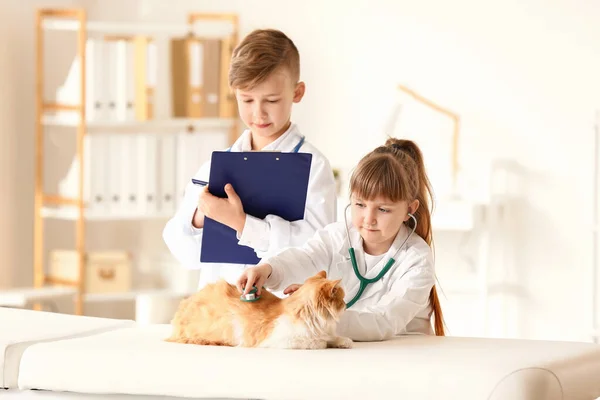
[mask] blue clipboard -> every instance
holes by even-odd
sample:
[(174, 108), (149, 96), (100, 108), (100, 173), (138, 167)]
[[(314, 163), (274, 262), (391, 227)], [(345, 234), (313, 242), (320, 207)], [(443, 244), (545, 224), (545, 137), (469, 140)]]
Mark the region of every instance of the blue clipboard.
[[(212, 153), (209, 182), (209, 193), (221, 198), (227, 198), (223, 187), (230, 182), (240, 198), (246, 214), (262, 219), (271, 213), (291, 222), (304, 219), (308, 184), (312, 159), (312, 153), (246, 152), (235, 152), (217, 151)], [(239, 245), (235, 230), (209, 218), (205, 218), (201, 247), (200, 262), (244, 264), (255, 265), (260, 261), (253, 248)]]

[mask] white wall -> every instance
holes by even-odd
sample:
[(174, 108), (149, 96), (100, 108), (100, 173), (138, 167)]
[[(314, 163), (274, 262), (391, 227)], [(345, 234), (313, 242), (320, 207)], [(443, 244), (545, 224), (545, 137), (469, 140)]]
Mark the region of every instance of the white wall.
[[(591, 319), (590, 267), (591, 246), (589, 224), (591, 213), (592, 126), (594, 109), (600, 107), (600, 44), (600, 3), (560, 0), (555, 2), (511, 0), (493, 3), (462, 0), (449, 3), (441, 0), (420, 1), (362, 0), (347, 4), (309, 0), (297, 3), (268, 0), (253, 1), (233, 0), (127, 1), (87, 2), (91, 18), (111, 18), (125, 20), (184, 21), (189, 11), (239, 12), (242, 35), (257, 27), (278, 27), (289, 34), (301, 50), (302, 76), (308, 87), (306, 98), (295, 108), (294, 117), (307, 137), (329, 157), (335, 167), (350, 168), (365, 151), (383, 142), (382, 130), (394, 101), (396, 84), (403, 83), (461, 114), (463, 123), (460, 143), (461, 165), (467, 181), (484, 190), (487, 186), (486, 172), (494, 159), (503, 159), (516, 166), (519, 190), (507, 210), (509, 248), (492, 248), (491, 279), (513, 280), (515, 288), (490, 307), (504, 304), (502, 311), (511, 310), (510, 327), (495, 328), (499, 314), (492, 314), (488, 334), (557, 339), (586, 339)], [(0, 119), (1, 128), (22, 124), (21, 136), (1, 136), (14, 143), (20, 178), (11, 184), (19, 201), (12, 228), (1, 227), (5, 237), (16, 233), (15, 252), (7, 262), (30, 263), (31, 207), (33, 188), (31, 178), (33, 154), (32, 149), (32, 108), (32, 89), (33, 69), (26, 64), (32, 60), (32, 8), (14, 0), (8, 10), (21, 17), (17, 33), (22, 39), (19, 63), (0, 60), (0, 77), (12, 68), (22, 73), (23, 81), (14, 83), (20, 105), (25, 108), (12, 123), (10, 117)], [(444, 257), (463, 238), (440, 232), (438, 262), (442, 275), (452, 276), (454, 268), (464, 270), (464, 260)], [(4, 161), (5, 149), (1, 165), (14, 165), (12, 161)], [(0, 101), (7, 102), (7, 93), (2, 92)], [(0, 43), (9, 42), (3, 34)]]

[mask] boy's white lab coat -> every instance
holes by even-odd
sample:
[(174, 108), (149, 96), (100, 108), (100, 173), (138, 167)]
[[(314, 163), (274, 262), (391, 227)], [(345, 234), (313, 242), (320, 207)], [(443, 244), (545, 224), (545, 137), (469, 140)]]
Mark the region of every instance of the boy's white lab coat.
[[(338, 335), (349, 337), (356, 341), (375, 341), (388, 339), (397, 335), (414, 333), (419, 334), (433, 334), (430, 318), (432, 310), (429, 301), (430, 292), (435, 282), (434, 264), (431, 250), (424, 240), (414, 233), (394, 258), (396, 262), (382, 279), (367, 286), (360, 299), (350, 308), (345, 311), (338, 326)], [(359, 290), (359, 281), (354, 272), (349, 256), (344, 221), (330, 225), (319, 231), (303, 246), (286, 250), (260, 262), (271, 264), (273, 271), (265, 285), (270, 290), (281, 290), (292, 284), (300, 284), (321, 270), (326, 270), (328, 279), (342, 279), (341, 284), (345, 292), (345, 303), (349, 302)], [(403, 224), (387, 254), (376, 264), (365, 272), (365, 259), (361, 236), (355, 228), (350, 226), (350, 238), (355, 251), (359, 271), (367, 278), (374, 278), (397, 251), (412, 229)]]
[[(312, 158), (306, 203), (305, 219), (299, 221), (289, 222), (277, 216), (269, 215), (263, 220), (248, 215), (239, 243), (253, 248), (259, 258), (273, 254), (286, 247), (302, 245), (319, 229), (335, 221), (336, 209), (336, 192), (333, 172), (327, 159), (313, 146), (305, 140), (299, 152), (313, 154)], [(192, 184), (191, 179), (186, 188), (184, 198), (176, 213), (167, 223), (163, 231), (163, 238), (170, 251), (183, 267), (190, 269), (201, 269), (200, 276), (199, 289), (221, 277), (234, 284), (241, 273), (249, 265), (214, 263), (200, 263), (200, 257), (202, 234), (202, 229), (197, 229), (190, 224), (197, 206), (199, 196), (203, 188)], [(302, 137), (294, 123), (288, 130), (274, 142), (262, 149), (268, 151), (292, 152), (295, 146), (301, 141)], [(231, 152), (251, 151), (251, 138), (250, 131), (246, 130), (231, 147)], [(199, 169), (194, 177), (209, 182), (210, 168), (210, 160)]]

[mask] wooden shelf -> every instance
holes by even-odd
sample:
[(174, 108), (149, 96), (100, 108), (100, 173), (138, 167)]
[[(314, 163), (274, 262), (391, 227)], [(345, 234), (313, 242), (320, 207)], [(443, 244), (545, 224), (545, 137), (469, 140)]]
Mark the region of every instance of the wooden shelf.
[(92, 293), (84, 294), (84, 301), (91, 302), (134, 301), (139, 295), (155, 295), (175, 297), (185, 297), (194, 293), (190, 293), (177, 292), (167, 289), (140, 289), (138, 290), (133, 290), (125, 292), (105, 293)]
[[(173, 118), (171, 119), (166, 119), (142, 121), (90, 121), (86, 123), (87, 130), (110, 129), (111, 131), (118, 130), (129, 130), (133, 129), (146, 131), (153, 130), (164, 130), (173, 129), (178, 131), (189, 130), (198, 131), (214, 129), (227, 130), (235, 126), (235, 118)], [(79, 124), (79, 115), (44, 115), (42, 122), (44, 126), (69, 127), (77, 127)]]
[(441, 231), (458, 231), (465, 232), (473, 230), (476, 224), (476, 212), (477, 204), (473, 202), (464, 200), (448, 200), (444, 201), (438, 201), (432, 215), (432, 226), (434, 230)]
[(443, 297), (448, 294), (458, 295), (473, 296), (477, 295), (481, 293), (481, 285), (477, 278), (474, 274), (469, 274), (468, 276), (462, 275), (460, 279), (453, 278), (451, 274), (445, 275), (438, 275), (439, 282), (438, 287), (438, 294)]
[(457, 215), (453, 216), (445, 215), (434, 215), (432, 218), (432, 228), (436, 231), (468, 232), (472, 230), (474, 226), (472, 215)]
[[(84, 210), (84, 219), (91, 221), (97, 221), (138, 220), (169, 219), (174, 215), (174, 211), (167, 212), (145, 213), (135, 213), (125, 211), (118, 213), (105, 213), (95, 212)], [(62, 220), (76, 221), (79, 217), (77, 208), (72, 207), (43, 207), (40, 215), (44, 218)]]
[[(0, 291), (0, 306), (25, 308), (29, 305), (37, 302), (52, 301), (63, 299), (71, 300), (77, 293), (76, 287), (62, 286), (47, 286), (42, 288), (19, 288)], [(139, 289), (125, 292), (103, 293), (87, 293), (83, 295), (83, 301), (92, 303), (120, 301), (134, 301), (139, 295), (154, 295), (174, 297), (185, 297), (194, 293), (177, 292), (167, 289)]]
[[(225, 21), (216, 21), (210, 24), (205, 22), (201, 25), (197, 24), (192, 25), (183, 23), (174, 23), (130, 22), (99, 21), (86, 21), (85, 28), (88, 33), (95, 33), (111, 35), (141, 35), (185, 36), (191, 33), (197, 36), (208, 38), (219, 38), (229, 36), (235, 33), (235, 27)], [(76, 32), (80, 29), (80, 25), (79, 21), (59, 18), (45, 18), (42, 24), (43, 29), (49, 31), (59, 31)]]

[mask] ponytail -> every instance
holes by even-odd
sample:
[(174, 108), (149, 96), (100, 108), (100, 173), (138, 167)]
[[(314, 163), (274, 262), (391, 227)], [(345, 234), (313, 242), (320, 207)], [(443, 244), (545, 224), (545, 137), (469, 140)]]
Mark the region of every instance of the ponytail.
[[(431, 212), (433, 208), (433, 192), (430, 181), (427, 175), (421, 151), (414, 141), (390, 138), (385, 143), (386, 147), (391, 148), (394, 153), (402, 153), (408, 156), (414, 163), (416, 168), (414, 176), (417, 180), (414, 187), (418, 188), (415, 198), (419, 201), (419, 206), (414, 215), (417, 221), (417, 226), (415, 232), (429, 245), (433, 247)], [(434, 329), (436, 336), (445, 336), (445, 331), (442, 311), (441, 306), (435, 285), (431, 289), (429, 300), (433, 310), (434, 322)]]

